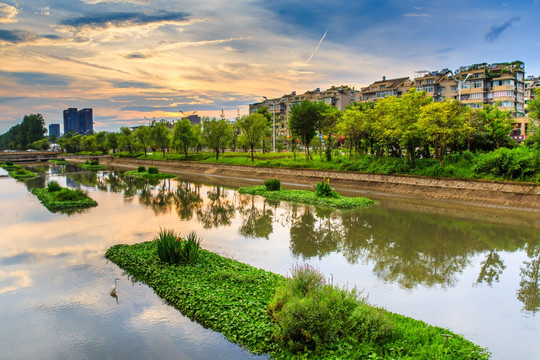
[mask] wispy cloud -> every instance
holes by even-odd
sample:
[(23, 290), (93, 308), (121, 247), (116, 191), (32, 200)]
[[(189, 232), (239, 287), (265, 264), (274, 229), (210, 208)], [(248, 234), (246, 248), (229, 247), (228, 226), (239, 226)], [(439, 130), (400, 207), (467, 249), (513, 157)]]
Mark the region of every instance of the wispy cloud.
[(35, 86), (35, 85), (58, 86), (65, 86), (69, 85), (73, 81), (70, 77), (51, 74), (44, 73), (40, 72), (12, 72), (0, 71), (0, 76), (12, 78), (16, 80), (19, 84)]
[(149, 0), (80, 0), (83, 2), (87, 4), (91, 4), (112, 3), (122, 3), (138, 5), (147, 5), (149, 2)]
[(403, 14), (402, 16), (407, 17), (430, 17), (431, 15), (424, 13), (405, 13), (407, 14)]
[(19, 11), (17, 8), (5, 3), (0, 3), (0, 23), (14, 23), (18, 21), (15, 18)]
[(56, 35), (38, 35), (32, 32), (23, 30), (0, 30), (0, 42), (2, 41), (11, 43), (16, 44), (22, 43), (31, 42), (41, 39), (57, 40), (61, 38)]
[(163, 11), (153, 14), (130, 12), (104, 13), (85, 16), (69, 19), (65, 19), (60, 22), (61, 25), (77, 28), (86, 27), (108, 27), (115, 26), (119, 27), (126, 26), (135, 26), (156, 23), (181, 22), (185, 21), (190, 17), (190, 13), (178, 12), (172, 12)]
[(495, 25), (491, 26), (487, 33), (485, 34), (484, 38), (486, 42), (492, 42), (498, 39), (505, 30), (510, 27), (513, 23), (521, 20), (520, 17), (514, 17), (504, 22), (503, 24), (499, 25)]
[(141, 59), (150, 58), (151, 56), (152, 55), (148, 55), (140, 53), (132, 53), (124, 56), (125, 58), (130, 59)]
[(38, 9), (33, 13), (35, 14), (45, 16), (49, 16), (51, 15), (50, 8), (51, 7), (47, 6), (46, 7)]

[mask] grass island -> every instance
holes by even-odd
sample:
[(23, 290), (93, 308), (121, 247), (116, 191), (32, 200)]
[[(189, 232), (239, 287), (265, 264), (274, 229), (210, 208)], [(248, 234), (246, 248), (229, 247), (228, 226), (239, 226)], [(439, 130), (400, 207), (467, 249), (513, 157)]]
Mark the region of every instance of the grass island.
[(40, 201), (49, 211), (54, 212), (64, 210), (72, 210), (98, 206), (97, 202), (89, 197), (86, 191), (79, 189), (70, 189), (59, 186), (57, 182), (53, 181), (48, 184), (46, 188), (36, 188), (32, 189), (32, 193), (37, 196)]
[(345, 197), (331, 189), (329, 180), (318, 183), (315, 187), (315, 191), (301, 190), (291, 190), (281, 189), (279, 179), (268, 179), (264, 185), (238, 188), (238, 192), (242, 194), (258, 195), (273, 200), (280, 200), (300, 203), (314, 205), (332, 207), (341, 209), (345, 209), (363, 207), (368, 207), (374, 205), (376, 201), (363, 197)]
[(163, 179), (176, 178), (178, 175), (165, 173), (160, 173), (158, 168), (154, 167), (150, 167), (149, 166), (147, 170), (144, 166), (139, 166), (138, 170), (125, 171), (124, 175), (131, 176), (149, 180), (158, 180)]
[[(371, 306), (355, 289), (348, 290), (327, 283), (321, 273), (308, 265), (300, 265), (292, 269), (292, 277), (288, 278), (197, 248), (197, 262), (171, 262), (163, 260), (162, 252), (167, 249), (161, 238), (133, 245), (115, 245), (107, 250), (105, 257), (118, 265), (134, 280), (142, 282), (153, 288), (156, 294), (175, 307), (192, 320), (221, 333), (230, 340), (257, 354), (269, 354), (274, 359), (308, 358), (313, 359), (397, 359), (427, 358), (446, 359), (488, 359), (490, 355), (488, 351), (445, 329), (429, 325), (420, 321)], [(174, 245), (179, 243), (180, 253), (186, 249), (189, 242), (170, 233), (169, 248), (171, 254), (176, 254)]]
[(19, 165), (14, 164), (11, 162), (5, 162), (7, 163), (0, 164), (0, 168), (1, 167), (9, 172), (7, 173), (13, 178), (19, 180), (25, 180), (33, 178), (37, 176), (34, 172), (28, 170)]

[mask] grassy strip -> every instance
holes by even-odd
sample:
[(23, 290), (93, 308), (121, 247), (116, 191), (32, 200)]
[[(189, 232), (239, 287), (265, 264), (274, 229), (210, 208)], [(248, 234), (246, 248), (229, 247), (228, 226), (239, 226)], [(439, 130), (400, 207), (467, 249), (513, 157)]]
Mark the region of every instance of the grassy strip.
[(251, 187), (242, 187), (238, 189), (238, 193), (263, 196), (263, 197), (275, 200), (281, 200), (293, 202), (323, 206), (333, 207), (342, 209), (364, 207), (368, 207), (375, 204), (374, 200), (362, 197), (345, 197), (338, 195), (338, 197), (320, 197), (315, 194), (315, 192), (304, 190), (291, 190), (267, 191), (265, 186), (253, 186)]
[[(105, 257), (121, 267), (136, 280), (141, 281), (153, 288), (157, 295), (163, 298), (180, 310), (183, 314), (205, 326), (222, 333), (232, 342), (238, 343), (254, 353), (269, 353), (275, 359), (309, 358), (318, 359), (358, 359), (362, 358), (379, 359), (415, 359), (419, 358), (442, 359), (488, 359), (489, 353), (460, 336), (441, 328), (429, 326), (423, 322), (385, 311), (395, 325), (393, 338), (382, 345), (370, 342), (363, 342), (356, 339), (343, 339), (336, 343), (317, 352), (307, 350), (300, 354), (293, 354), (287, 349), (279, 345), (274, 336), (277, 326), (268, 314), (267, 307), (274, 295), (275, 289), (286, 282), (282, 276), (269, 272), (202, 250), (197, 264), (193, 266), (187, 265), (168, 265), (160, 261), (157, 255), (157, 242), (154, 241), (131, 245), (115, 245), (107, 250)], [(444, 335), (451, 335), (448, 339)]]
[(148, 171), (140, 172), (136, 170), (131, 170), (133, 171), (126, 171), (124, 174), (128, 176), (136, 177), (144, 179), (155, 180), (172, 178), (176, 178), (177, 176), (178, 175), (164, 173), (150, 174)]
[(47, 161), (50, 163), (61, 165), (64, 165), (70, 163), (67, 160), (63, 159), (52, 159)]
[[(84, 192), (65, 188), (62, 188), (58, 191), (51, 192), (46, 188), (32, 188), (32, 193), (38, 197), (41, 202), (49, 211), (54, 212), (61, 210), (66, 210), (86, 208), (90, 207), (97, 206), (97, 202), (92, 199), (86, 194)], [(60, 197), (71, 198), (75, 200), (59, 200)]]
[(88, 164), (85, 163), (81, 164), (76, 165), (86, 170), (93, 171), (103, 170), (107, 168), (106, 167), (105, 165), (93, 164)]
[(28, 170), (18, 165), (12, 165), (0, 164), (0, 168), (1, 167), (8, 171), (9, 174), (12, 178), (20, 180), (24, 180), (33, 178), (37, 176), (34, 172)]

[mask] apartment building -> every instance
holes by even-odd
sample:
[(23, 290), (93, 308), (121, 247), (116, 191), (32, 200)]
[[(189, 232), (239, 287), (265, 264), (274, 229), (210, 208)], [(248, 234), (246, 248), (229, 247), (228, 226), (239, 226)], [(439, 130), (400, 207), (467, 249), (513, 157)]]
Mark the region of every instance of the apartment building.
[(286, 94), (278, 98), (268, 99), (265, 97), (264, 101), (249, 105), (249, 112), (252, 113), (262, 108), (267, 107), (271, 115), (275, 116), (276, 126), (276, 136), (282, 135), (287, 136), (289, 135), (287, 123), (289, 113), (293, 105), (306, 100), (314, 102), (323, 101), (333, 106), (342, 111), (350, 104), (354, 101), (359, 101), (360, 97), (360, 91), (346, 85), (340, 86), (333, 86), (323, 91), (318, 88), (298, 95), (295, 91), (289, 94)]
[(459, 99), (472, 108), (482, 108), (484, 104), (498, 104), (500, 108), (511, 112), (517, 117), (523, 116), (525, 107), (524, 63), (520, 61), (515, 61), (510, 63), (478, 64), (461, 67), (454, 72), (448, 69), (444, 69), (440, 71), (416, 71), (413, 80), (407, 77), (388, 80), (384, 77), (382, 81), (377, 81), (361, 90), (361, 101), (376, 101), (387, 96), (401, 96), (414, 87), (419, 91), (424, 91), (436, 101), (442, 101), (446, 99)]

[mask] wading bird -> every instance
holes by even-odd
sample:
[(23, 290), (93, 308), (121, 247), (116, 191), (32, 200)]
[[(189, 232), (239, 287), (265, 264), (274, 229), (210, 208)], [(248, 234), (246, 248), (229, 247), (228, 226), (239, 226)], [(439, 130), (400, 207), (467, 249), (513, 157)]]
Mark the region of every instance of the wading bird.
[(115, 284), (111, 287), (110, 294), (110, 295), (114, 297), (118, 294), (116, 294), (117, 281), (121, 280), (119, 278), (115, 278), (114, 283)]

